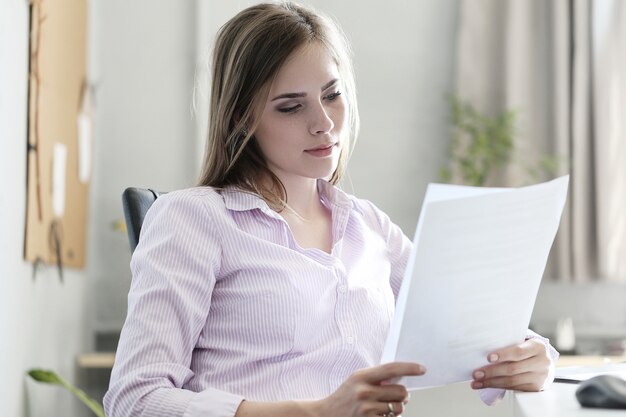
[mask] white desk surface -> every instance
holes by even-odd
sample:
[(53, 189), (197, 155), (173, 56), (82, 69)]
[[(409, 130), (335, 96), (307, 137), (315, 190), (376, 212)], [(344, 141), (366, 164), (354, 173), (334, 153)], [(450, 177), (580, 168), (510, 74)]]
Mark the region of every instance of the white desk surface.
[(514, 409), (513, 416), (516, 417), (605, 417), (621, 415), (622, 416), (626, 415), (626, 410), (611, 410), (584, 408), (579, 405), (575, 396), (577, 384), (555, 383), (548, 390), (537, 393), (515, 393), (513, 404)]
[[(546, 391), (537, 393), (526, 393), (518, 392), (514, 393), (513, 412), (514, 417), (603, 417), (619, 415), (626, 416), (626, 410), (614, 410), (583, 408), (579, 404), (575, 396), (575, 392), (579, 385), (570, 383), (562, 383), (554, 382)], [(605, 363), (598, 365), (563, 368), (557, 368), (557, 376), (576, 379), (580, 378), (587, 379), (594, 375), (608, 373), (616, 375), (622, 378), (626, 376), (626, 364), (620, 363)]]

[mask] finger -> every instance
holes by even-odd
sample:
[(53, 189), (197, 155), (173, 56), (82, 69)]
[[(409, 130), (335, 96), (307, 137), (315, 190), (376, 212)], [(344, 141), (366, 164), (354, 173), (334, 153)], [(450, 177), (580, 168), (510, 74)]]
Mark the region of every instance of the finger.
[(473, 389), (490, 388), (494, 388), (513, 389), (515, 387), (527, 384), (534, 384), (539, 377), (536, 373), (528, 372), (527, 373), (491, 378), (478, 381), (472, 381), (471, 385)]
[(376, 387), (376, 391), (372, 394), (372, 398), (378, 401), (383, 402), (402, 402), (407, 401), (408, 403), (409, 394), (406, 388), (402, 385), (393, 384), (395, 385), (381, 385)]
[(530, 339), (519, 344), (500, 349), (490, 353), (487, 357), (488, 361), (492, 363), (511, 361), (520, 361), (540, 354), (541, 353), (545, 353), (545, 345), (541, 342), (534, 339)]
[(512, 387), (511, 389), (519, 391), (532, 392), (536, 392), (541, 391), (543, 385), (542, 384), (534, 383), (529, 383), (525, 384), (521, 384), (517, 386)]
[(425, 367), (419, 364), (414, 363), (394, 362), (358, 371), (354, 375), (358, 378), (366, 382), (373, 383), (379, 383), (385, 380), (406, 376), (416, 376), (423, 375), (426, 371)]
[(490, 378), (502, 376), (509, 376), (529, 372), (540, 372), (549, 368), (549, 361), (547, 358), (539, 356), (534, 356), (534, 357), (516, 362), (509, 362), (499, 363), (481, 368), (473, 372), (472, 377), (478, 381)]

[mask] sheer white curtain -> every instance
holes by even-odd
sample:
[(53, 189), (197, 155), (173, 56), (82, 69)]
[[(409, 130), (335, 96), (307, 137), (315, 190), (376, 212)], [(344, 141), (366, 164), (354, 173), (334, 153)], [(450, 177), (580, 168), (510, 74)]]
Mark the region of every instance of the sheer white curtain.
[(598, 264), (600, 275), (609, 279), (626, 281), (626, 3), (622, 0), (600, 0), (593, 3), (593, 55), (594, 81), (593, 99), (595, 108), (594, 117), (594, 130), (596, 141), (597, 212)]
[(518, 112), (518, 122), (514, 161), (504, 174), (510, 184), (528, 181), (524, 167), (537, 164), (543, 155), (552, 154), (562, 159), (560, 173), (571, 173), (570, 194), (547, 274), (564, 281), (611, 280), (626, 282), (626, 2), (619, 0), (461, 0), (457, 62), (457, 94), (483, 111), (492, 113), (509, 108)]

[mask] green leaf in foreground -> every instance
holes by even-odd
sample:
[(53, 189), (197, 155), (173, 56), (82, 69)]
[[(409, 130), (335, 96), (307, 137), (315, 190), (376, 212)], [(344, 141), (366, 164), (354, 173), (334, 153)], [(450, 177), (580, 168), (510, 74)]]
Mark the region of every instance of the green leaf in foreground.
[(101, 405), (96, 401), (91, 398), (83, 391), (77, 388), (52, 371), (40, 369), (31, 369), (26, 373), (33, 379), (38, 382), (62, 386), (73, 394), (87, 406), (91, 409), (96, 416), (101, 417), (105, 417), (104, 411)]

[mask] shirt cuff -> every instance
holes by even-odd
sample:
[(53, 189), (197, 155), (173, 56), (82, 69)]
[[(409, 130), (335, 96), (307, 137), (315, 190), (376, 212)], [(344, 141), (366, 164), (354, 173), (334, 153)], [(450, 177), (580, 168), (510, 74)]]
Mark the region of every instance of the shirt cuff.
[(494, 405), (500, 401), (506, 395), (506, 390), (497, 388), (486, 388), (479, 391), (479, 395), (482, 401), (487, 405)]
[(550, 344), (548, 339), (536, 333), (529, 329), (525, 340), (536, 339), (542, 341), (546, 347), (547, 352), (550, 359), (551, 363), (549, 371), (548, 376), (544, 382), (540, 390), (542, 391), (549, 387), (553, 383), (555, 376), (555, 370), (557, 361), (559, 354), (557, 350)]
[(196, 394), (189, 402), (183, 417), (234, 417), (241, 403), (245, 399), (241, 396), (214, 389), (207, 389)]

